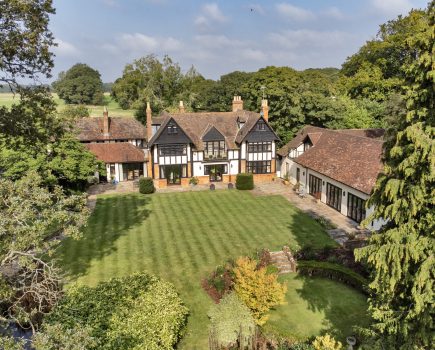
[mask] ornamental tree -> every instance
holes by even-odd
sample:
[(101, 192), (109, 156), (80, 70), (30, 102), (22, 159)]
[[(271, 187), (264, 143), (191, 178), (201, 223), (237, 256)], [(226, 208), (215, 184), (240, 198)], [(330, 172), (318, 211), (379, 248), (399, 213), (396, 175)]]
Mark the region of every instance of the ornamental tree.
[(234, 289), (238, 296), (246, 305), (250, 309), (255, 320), (258, 325), (264, 324), (268, 318), (267, 312), (274, 306), (284, 303), (285, 294), (287, 290), (287, 286), (278, 282), (278, 273), (268, 273), (266, 267), (257, 268), (257, 262), (247, 257), (238, 258), (234, 270)]
[(375, 207), (374, 213), (366, 221), (384, 218), (387, 222), (380, 231), (373, 234), (367, 246), (356, 251), (357, 259), (366, 261), (373, 269), (372, 281), (370, 285), (374, 293), (369, 306), (374, 321), (372, 327), (374, 336), (378, 337), (378, 342), (395, 349), (429, 349), (433, 343), (434, 310), (435, 249), (435, 110), (435, 5), (432, 0), (427, 9), (428, 19), (425, 26), (406, 41), (410, 51), (415, 52), (415, 61), (410, 65), (404, 67), (406, 76), (406, 117), (398, 122), (385, 144), (384, 155), (384, 169), (377, 182), (368, 204)]

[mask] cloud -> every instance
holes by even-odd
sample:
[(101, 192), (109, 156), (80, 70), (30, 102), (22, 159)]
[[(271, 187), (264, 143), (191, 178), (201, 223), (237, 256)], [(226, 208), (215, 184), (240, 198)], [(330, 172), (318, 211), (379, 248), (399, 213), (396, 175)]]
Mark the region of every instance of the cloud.
[(400, 14), (407, 14), (413, 7), (411, 1), (407, 0), (370, 0), (375, 10), (382, 12), (384, 14), (391, 16), (396, 16)]
[(80, 54), (80, 50), (71, 43), (70, 43), (59, 38), (55, 39), (55, 43), (56, 42), (58, 46), (54, 49), (54, 51), (57, 56), (70, 57), (74, 57), (79, 55)]
[(155, 37), (140, 33), (124, 33), (117, 37), (113, 44), (107, 43), (103, 45), (103, 49), (112, 53), (129, 53), (150, 52), (154, 53), (165, 52), (172, 52), (180, 50), (182, 42), (172, 37)]
[(283, 16), (291, 20), (298, 21), (307, 21), (312, 20), (316, 18), (316, 15), (312, 12), (296, 6), (286, 3), (280, 3), (276, 5), (276, 10)]
[(339, 9), (336, 7), (331, 7), (322, 13), (325, 17), (334, 19), (341, 20), (346, 18), (345, 14)]
[(246, 49), (241, 50), (240, 54), (241, 58), (248, 60), (262, 62), (266, 61), (268, 57), (267, 58), (267, 54), (264, 51), (257, 49), (248, 48)]
[(200, 46), (204, 48), (212, 49), (235, 48), (243, 47), (249, 44), (245, 42), (240, 40), (235, 39), (231, 39), (224, 35), (196, 35), (195, 38), (196, 43)]
[(197, 16), (194, 22), (198, 29), (205, 31), (211, 28), (213, 24), (226, 22), (229, 18), (223, 14), (219, 7), (216, 3), (210, 3), (202, 6), (200, 15)]
[(270, 33), (269, 38), (270, 42), (284, 48), (293, 49), (304, 47), (312, 50), (318, 48), (329, 48), (331, 49), (339, 47), (344, 47), (355, 37), (351, 34), (343, 31), (322, 31), (306, 29), (299, 30), (288, 30), (280, 32)]

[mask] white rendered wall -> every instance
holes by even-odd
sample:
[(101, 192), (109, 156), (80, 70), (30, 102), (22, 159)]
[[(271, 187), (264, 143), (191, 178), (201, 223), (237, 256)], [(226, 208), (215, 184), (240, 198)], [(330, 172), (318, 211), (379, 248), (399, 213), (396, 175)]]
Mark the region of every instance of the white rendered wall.
[[(342, 190), (341, 214), (347, 217), (348, 206), (347, 208), (348, 194), (350, 193), (364, 200), (368, 200), (369, 195), (355, 189), (321, 174), (313, 170), (305, 168), (287, 157), (282, 161), (281, 168), (281, 174), (285, 177), (286, 168), (286, 164), (289, 164), (289, 180), (292, 184), (296, 184), (296, 176), (297, 168), (300, 168), (300, 183), (304, 185), (306, 193), (309, 193), (309, 176), (310, 174), (319, 178), (322, 180), (321, 202), (326, 203), (326, 191), (328, 182)], [(375, 220), (367, 227), (372, 230), (378, 230), (385, 224), (385, 220)], [(366, 218), (373, 212), (373, 208), (366, 208)]]

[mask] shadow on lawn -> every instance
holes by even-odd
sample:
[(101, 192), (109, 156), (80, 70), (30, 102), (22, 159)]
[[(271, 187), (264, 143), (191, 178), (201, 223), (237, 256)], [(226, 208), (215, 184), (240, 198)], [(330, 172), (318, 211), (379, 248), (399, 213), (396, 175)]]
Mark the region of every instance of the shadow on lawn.
[[(89, 219), (87, 227), (83, 231), (82, 235), (79, 239), (67, 238), (63, 241), (56, 253), (55, 258), (68, 276), (74, 279), (86, 274), (92, 260), (100, 260), (116, 250), (115, 243), (120, 236), (126, 234), (128, 230), (140, 224), (149, 217), (151, 211), (145, 207), (151, 200), (150, 196), (127, 195), (117, 195), (119, 196), (98, 197), (97, 203), (95, 208)], [(113, 209), (116, 212), (113, 217), (109, 217)]]
[(332, 239), (321, 225), (310, 216), (302, 211), (296, 210), (294, 214), (291, 215), (291, 220), (287, 227), (294, 237), (294, 242), (289, 241), (289, 247), (293, 252), (307, 246), (314, 248), (332, 247), (336, 247), (337, 243)]
[(303, 279), (303, 284), (302, 288), (296, 290), (300, 297), (307, 302), (311, 311), (316, 312), (323, 312), (325, 319), (324, 330), (322, 334), (328, 333), (334, 336), (338, 340), (344, 343), (346, 336), (355, 335), (354, 326), (368, 326), (368, 317), (366, 310), (365, 297), (361, 294), (360, 296), (356, 290), (352, 290), (350, 286), (342, 285), (343, 289), (338, 290), (335, 288), (328, 288), (329, 283), (338, 283), (319, 277), (298, 276), (297, 279)]
[[(329, 333), (344, 343), (346, 336), (354, 334), (352, 327), (356, 325), (366, 326), (368, 318), (366, 311), (365, 296), (361, 295), (355, 290), (348, 286), (344, 285), (342, 289), (328, 288), (329, 282), (334, 283), (338, 283), (318, 277), (297, 276), (296, 278), (302, 280), (303, 284), (302, 288), (296, 290), (300, 297), (306, 301), (313, 312), (322, 312), (325, 318), (324, 331), (321, 333)], [(314, 248), (335, 247), (338, 245), (328, 234), (323, 227), (310, 216), (304, 212), (297, 211), (292, 217), (291, 223), (287, 227), (293, 233), (298, 247), (289, 246), (293, 252), (296, 249), (309, 246)]]

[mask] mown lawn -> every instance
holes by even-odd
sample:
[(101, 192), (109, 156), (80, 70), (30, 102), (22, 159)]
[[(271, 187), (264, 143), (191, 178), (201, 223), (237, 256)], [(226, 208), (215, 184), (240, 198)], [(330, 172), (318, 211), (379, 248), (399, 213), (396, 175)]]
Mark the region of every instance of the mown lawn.
[[(282, 196), (266, 196), (256, 197), (247, 192), (224, 191), (208, 191), (144, 195), (135, 194), (98, 197), (97, 205), (80, 240), (67, 239), (61, 245), (57, 255), (62, 265), (73, 281), (89, 285), (118, 276), (123, 276), (138, 271), (147, 271), (170, 281), (175, 285), (191, 312), (186, 335), (180, 345), (181, 349), (202, 350), (207, 348), (208, 321), (207, 314), (211, 301), (200, 286), (201, 279), (217, 266), (230, 258), (250, 254), (263, 247), (275, 250), (287, 244), (294, 248), (309, 244), (315, 247), (335, 245), (319, 224), (295, 208)], [(289, 314), (283, 314), (291, 327), (298, 322), (300, 316), (289, 308)], [(316, 318), (316, 323), (331, 322), (321, 308), (314, 313), (321, 313)], [(321, 328), (313, 326), (314, 335)], [(301, 309), (310, 309), (308, 304)]]
[(287, 284), (286, 304), (278, 307), (270, 312), (270, 317), (264, 328), (266, 332), (302, 339), (327, 332), (345, 344), (345, 337), (354, 334), (353, 326), (369, 326), (369, 319), (367, 308), (366, 297), (358, 291), (344, 284), (323, 278), (300, 276), (293, 273), (279, 276), (280, 281)]
[[(134, 110), (125, 110), (121, 109), (116, 101), (112, 99), (109, 93), (104, 93), (104, 104), (100, 106), (94, 105), (88, 105), (87, 107), (90, 112), (90, 116), (95, 117), (101, 117), (103, 114), (104, 105), (108, 108), (109, 116), (118, 117), (134, 117)], [(11, 93), (0, 93), (0, 106), (4, 106), (9, 107), (19, 99), (19, 95), (15, 95)], [(52, 95), (54, 100), (58, 107), (56, 108), (60, 111), (66, 106), (63, 100), (59, 98), (57, 94), (53, 93)]]

